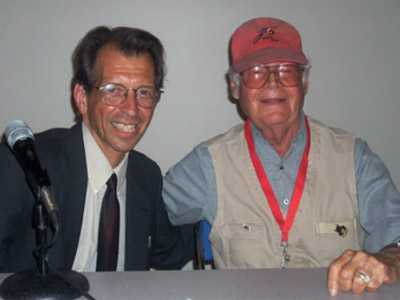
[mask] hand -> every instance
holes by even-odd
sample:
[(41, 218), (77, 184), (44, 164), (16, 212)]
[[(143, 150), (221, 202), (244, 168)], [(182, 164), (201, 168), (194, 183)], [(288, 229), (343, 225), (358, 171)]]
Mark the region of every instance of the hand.
[[(370, 292), (375, 292), (383, 283), (390, 284), (396, 281), (399, 276), (400, 268), (400, 254), (398, 250), (399, 249), (389, 248), (373, 254), (362, 251), (347, 250), (329, 266), (328, 279), (328, 290), (331, 295), (336, 295), (340, 290), (345, 291), (352, 291), (357, 294), (362, 293), (366, 289)], [(366, 275), (363, 280), (362, 274)]]

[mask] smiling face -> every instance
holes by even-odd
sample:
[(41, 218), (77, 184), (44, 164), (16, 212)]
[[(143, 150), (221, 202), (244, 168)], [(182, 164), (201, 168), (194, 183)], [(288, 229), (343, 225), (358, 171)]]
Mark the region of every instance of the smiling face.
[[(261, 131), (268, 130), (287, 130), (293, 127), (297, 129), (299, 122), (299, 117), (304, 103), (304, 99), (306, 92), (308, 83), (307, 79), (303, 86), (300, 78), (298, 86), (288, 87), (283, 86), (276, 77), (276, 73), (270, 72), (268, 81), (263, 88), (257, 89), (252, 89), (248, 88), (244, 85), (242, 75), (239, 86), (231, 79), (231, 86), (232, 96), (238, 100), (243, 111)], [(277, 62), (264, 65), (273, 68), (285, 62)]]
[[(149, 125), (154, 112), (154, 108), (143, 108), (137, 105), (133, 91), (128, 92), (128, 99), (118, 106), (108, 106), (102, 100), (100, 90), (92, 89), (90, 95), (87, 95), (82, 85), (76, 84), (74, 90), (74, 96), (76, 104), (82, 116), (83, 121), (99, 146), (109, 161), (113, 168), (123, 159), (125, 153), (131, 150), (138, 142), (145, 132)], [(98, 77), (95, 85), (99, 87), (109, 83), (118, 83), (123, 85), (128, 88), (136, 89), (141, 86), (154, 86), (155, 75), (153, 61), (148, 53), (138, 56), (126, 57), (112, 47), (105, 47), (99, 51), (96, 60), (95, 67)]]

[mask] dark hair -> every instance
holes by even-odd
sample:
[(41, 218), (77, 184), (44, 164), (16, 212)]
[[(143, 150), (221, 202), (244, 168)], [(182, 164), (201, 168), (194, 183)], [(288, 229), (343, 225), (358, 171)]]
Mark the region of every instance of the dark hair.
[(104, 26), (99, 26), (89, 31), (79, 43), (74, 52), (72, 58), (74, 75), (72, 82), (74, 86), (77, 83), (82, 85), (89, 95), (92, 87), (95, 83), (98, 75), (94, 67), (99, 50), (106, 46), (113, 47), (127, 57), (136, 56), (140, 56), (149, 53), (153, 60), (155, 76), (155, 86), (158, 90), (162, 88), (165, 73), (164, 50), (162, 45), (158, 38), (157, 38), (150, 33), (140, 29), (125, 27), (108, 28)]

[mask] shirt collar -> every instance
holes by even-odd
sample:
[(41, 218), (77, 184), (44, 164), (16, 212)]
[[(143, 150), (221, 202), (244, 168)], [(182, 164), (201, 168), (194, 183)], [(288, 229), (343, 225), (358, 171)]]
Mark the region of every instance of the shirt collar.
[(84, 122), (82, 122), (82, 129), (86, 160), (88, 176), (88, 180), (92, 189), (97, 193), (104, 184), (105, 184), (112, 174), (112, 173), (116, 173), (118, 182), (117, 185), (117, 190), (119, 190), (123, 185), (126, 179), (126, 173), (128, 161), (128, 153), (126, 153), (122, 161), (113, 169), (110, 164), (108, 160), (94, 139), (89, 130)]

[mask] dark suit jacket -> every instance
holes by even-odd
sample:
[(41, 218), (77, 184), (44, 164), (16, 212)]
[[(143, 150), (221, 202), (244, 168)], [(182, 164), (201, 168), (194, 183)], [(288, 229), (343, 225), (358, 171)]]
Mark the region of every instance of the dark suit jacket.
[[(125, 270), (147, 270), (151, 265), (164, 269), (180, 269), (193, 255), (193, 226), (179, 227), (172, 226), (168, 219), (161, 195), (162, 187), (162, 177), (158, 165), (139, 152), (132, 150), (129, 154), (127, 173)], [(35, 136), (37, 150), (42, 163), (48, 172), (57, 204), (60, 212), (61, 228), (57, 241), (49, 250), (49, 261), (56, 268), (71, 269), (77, 249), (82, 221), (87, 185), (87, 174), (81, 122), (69, 129), (52, 129)], [(32, 254), (35, 243), (35, 232), (32, 228), (32, 209), (35, 199), (26, 181), (24, 172), (17, 160), (6, 144), (0, 144), (0, 272), (13, 272), (36, 268), (36, 261)], [(50, 231), (47, 239), (52, 237)]]

